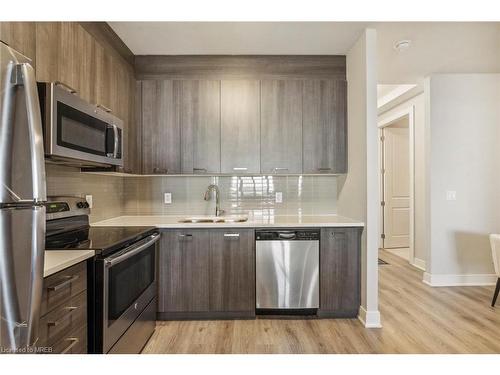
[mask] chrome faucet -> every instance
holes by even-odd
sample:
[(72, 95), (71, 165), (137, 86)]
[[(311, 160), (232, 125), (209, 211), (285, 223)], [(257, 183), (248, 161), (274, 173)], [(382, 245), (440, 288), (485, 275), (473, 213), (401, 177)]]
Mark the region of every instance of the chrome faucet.
[(220, 191), (217, 185), (213, 184), (209, 185), (204, 195), (204, 200), (207, 201), (211, 199), (211, 197), (210, 192), (215, 191), (216, 206), (215, 209), (215, 216), (219, 216), (224, 213), (224, 212), (225, 211), (220, 209)]

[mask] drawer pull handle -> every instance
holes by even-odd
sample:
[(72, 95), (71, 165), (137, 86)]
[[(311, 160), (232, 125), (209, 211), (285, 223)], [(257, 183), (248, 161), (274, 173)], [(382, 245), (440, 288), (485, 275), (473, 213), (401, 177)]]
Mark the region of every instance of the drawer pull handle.
[(155, 167), (153, 170), (153, 174), (166, 174), (168, 173), (168, 169)]
[(193, 235), (191, 234), (179, 234), (178, 236), (180, 240), (187, 240), (192, 239)]
[(239, 233), (224, 233), (224, 238), (228, 240), (235, 239), (239, 239), (240, 235)]
[(76, 275), (72, 276), (67, 276), (67, 279), (60, 283), (56, 285), (48, 287), (47, 289), (50, 291), (57, 291), (71, 285), (72, 282), (76, 281), (79, 277), (79, 275)]
[(111, 113), (112, 111), (111, 109), (103, 105), (98, 103), (97, 105), (96, 103), (96, 107), (101, 109), (105, 111), (107, 113)]
[(246, 167), (235, 167), (234, 166), (233, 171), (246, 171), (249, 169)]
[(51, 321), (47, 323), (49, 327), (50, 326), (53, 327), (58, 325), (63, 321), (72, 316), (72, 312), (78, 309), (78, 307), (76, 306), (72, 306), (68, 307), (65, 307), (65, 309), (69, 312), (66, 314), (58, 320), (54, 321)]
[(193, 172), (198, 172), (207, 173), (207, 169), (205, 168), (193, 168)]
[(273, 173), (277, 173), (281, 171), (281, 172), (285, 172), (289, 170), (288, 168), (284, 167), (277, 167), (273, 168)]
[(69, 352), (73, 347), (79, 343), (79, 338), (74, 337), (70, 337), (65, 340), (66, 341), (71, 341), (70, 345), (67, 346), (61, 353), (61, 354), (65, 354)]
[(56, 81), (53, 83), (57, 86), (60, 86), (67, 90), (69, 93), (73, 94), (77, 94), (78, 92), (78, 91), (67, 84), (64, 83), (60, 81)]
[(318, 168), (318, 171), (323, 172), (330, 171), (333, 169), (331, 168)]

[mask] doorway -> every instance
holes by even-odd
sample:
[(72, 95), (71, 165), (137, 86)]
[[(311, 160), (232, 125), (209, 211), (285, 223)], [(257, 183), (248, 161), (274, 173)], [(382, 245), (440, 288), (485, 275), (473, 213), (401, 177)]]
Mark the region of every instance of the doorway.
[(380, 212), (381, 226), (380, 247), (404, 259), (412, 264), (414, 259), (413, 238), (413, 227), (414, 223), (413, 216), (414, 177), (413, 158), (413, 107), (382, 123), (379, 123), (380, 174), (381, 198)]

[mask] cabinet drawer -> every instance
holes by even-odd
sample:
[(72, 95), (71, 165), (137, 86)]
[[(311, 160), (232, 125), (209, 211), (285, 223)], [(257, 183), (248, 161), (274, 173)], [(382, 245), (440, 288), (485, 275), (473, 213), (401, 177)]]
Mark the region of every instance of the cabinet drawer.
[(48, 277), (44, 281), (41, 309), (41, 316), (42, 316), (68, 301), (71, 298), (87, 289), (87, 262), (82, 262), (78, 264)]
[(87, 326), (85, 325), (78, 329), (71, 332), (63, 337), (60, 341), (53, 345), (52, 350), (52, 354), (85, 354), (88, 352), (87, 347)]
[(71, 333), (83, 326), (87, 324), (87, 294), (85, 290), (83, 292), (73, 297), (41, 318), (39, 326), (40, 345), (45, 346), (52, 346), (63, 339)]

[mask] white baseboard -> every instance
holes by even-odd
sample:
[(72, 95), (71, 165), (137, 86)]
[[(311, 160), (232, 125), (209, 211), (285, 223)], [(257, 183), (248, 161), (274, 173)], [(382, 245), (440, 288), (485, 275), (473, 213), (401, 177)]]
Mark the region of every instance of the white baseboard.
[(360, 306), (358, 317), (358, 318), (363, 324), (366, 328), (381, 328), (382, 326), (381, 324), (380, 313), (378, 310), (374, 311), (366, 311), (365, 307)]
[(418, 268), (423, 271), (427, 270), (426, 269), (426, 264), (424, 260), (418, 258), (414, 258), (413, 263), (411, 263), (414, 267)]
[(423, 277), (423, 282), (429, 285), (434, 287), (455, 286), (474, 286), (495, 285), (498, 278), (496, 274), (464, 274), (460, 275), (452, 274), (431, 274), (425, 271)]

